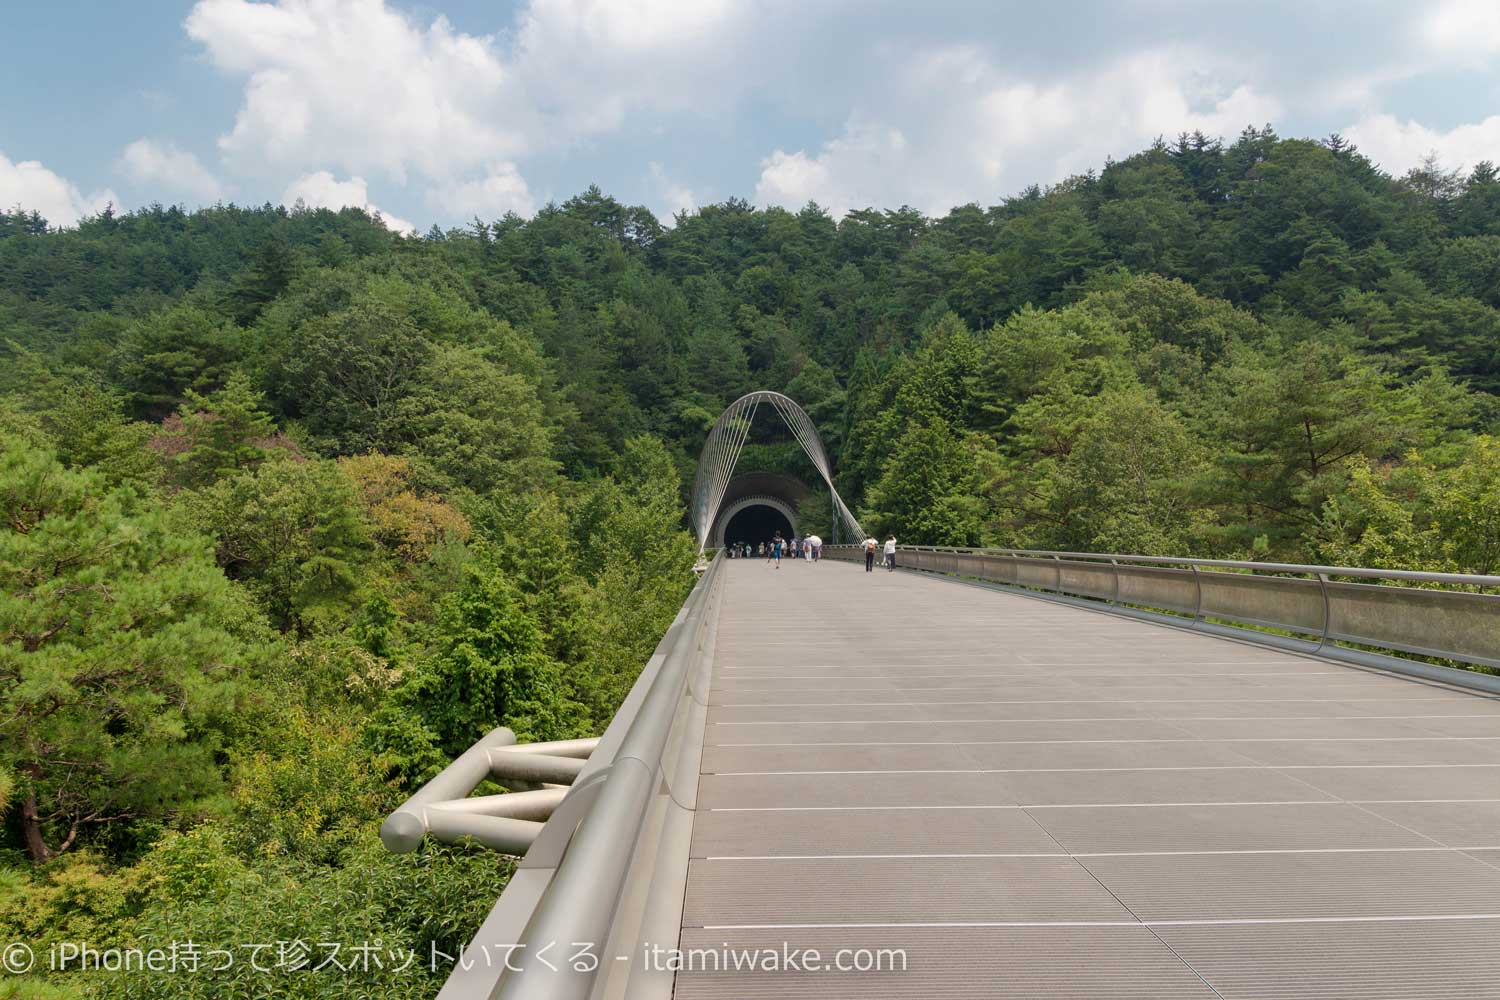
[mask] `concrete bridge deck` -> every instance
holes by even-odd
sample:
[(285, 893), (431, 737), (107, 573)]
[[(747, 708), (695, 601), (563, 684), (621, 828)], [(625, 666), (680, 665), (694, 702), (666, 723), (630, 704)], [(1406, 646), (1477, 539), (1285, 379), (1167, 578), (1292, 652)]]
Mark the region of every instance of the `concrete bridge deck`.
[(1500, 998), (1500, 699), (919, 574), (874, 572), (843, 563), (769, 565), (747, 559), (728, 562), (683, 919), (683, 948), (816, 948), (826, 963), (841, 949), (904, 949), (905, 972), (680, 972), (677, 998), (1217, 998)]

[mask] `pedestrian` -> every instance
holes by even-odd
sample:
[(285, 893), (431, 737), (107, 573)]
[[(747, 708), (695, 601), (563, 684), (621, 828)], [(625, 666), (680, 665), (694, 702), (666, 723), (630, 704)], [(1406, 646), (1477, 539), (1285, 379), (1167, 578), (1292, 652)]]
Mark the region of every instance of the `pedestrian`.
[(785, 543), (778, 532), (773, 539), (772, 546), (772, 554), (776, 569), (779, 570), (784, 549)]
[(863, 544), (865, 557), (865, 569), (867, 573), (873, 571), (873, 566), (878, 544), (875, 538), (871, 536), (866, 538)]
[(884, 547), (885, 564), (888, 571), (894, 571), (896, 564), (896, 551), (897, 543), (894, 535), (890, 535), (887, 540)]

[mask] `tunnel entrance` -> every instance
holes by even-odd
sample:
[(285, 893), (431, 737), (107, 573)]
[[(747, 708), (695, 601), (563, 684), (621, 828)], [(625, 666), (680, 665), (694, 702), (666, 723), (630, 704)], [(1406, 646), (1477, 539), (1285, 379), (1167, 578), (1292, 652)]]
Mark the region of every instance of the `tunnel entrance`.
[(794, 478), (779, 474), (756, 472), (736, 477), (728, 486), (712, 527), (711, 539), (715, 545), (725, 546), (738, 542), (748, 542), (753, 546), (769, 540), (779, 531), (784, 539), (791, 539), (798, 531), (797, 507), (808, 495), (807, 487)]
[(782, 512), (767, 504), (754, 504), (745, 507), (731, 516), (724, 528), (724, 541), (726, 545), (748, 542), (752, 547), (771, 540), (778, 531), (784, 539), (790, 540), (795, 534), (794, 526)]

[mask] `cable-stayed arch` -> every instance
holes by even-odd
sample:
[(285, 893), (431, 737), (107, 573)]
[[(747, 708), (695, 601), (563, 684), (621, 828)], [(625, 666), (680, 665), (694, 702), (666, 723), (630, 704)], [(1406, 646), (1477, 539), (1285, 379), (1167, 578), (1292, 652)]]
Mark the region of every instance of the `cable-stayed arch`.
[(797, 403), (783, 394), (771, 391), (756, 391), (741, 397), (727, 407), (709, 432), (699, 462), (691, 497), (690, 518), (702, 550), (706, 546), (742, 450), (749, 436), (753, 419), (762, 404), (769, 405), (781, 418), (830, 490), (836, 517), (853, 538), (863, 538), (863, 532), (857, 520), (839, 495), (833, 483), (831, 463), (813, 421)]

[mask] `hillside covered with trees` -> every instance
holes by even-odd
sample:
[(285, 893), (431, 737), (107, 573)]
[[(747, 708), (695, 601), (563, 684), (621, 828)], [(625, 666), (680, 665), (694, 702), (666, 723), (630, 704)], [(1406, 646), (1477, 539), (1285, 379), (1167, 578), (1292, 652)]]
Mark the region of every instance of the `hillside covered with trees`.
[[(684, 494), (706, 432), (725, 404), (752, 388), (786, 391), (819, 423), (844, 495), (868, 526), (910, 542), (1311, 560), (1485, 573), (1500, 572), (1500, 404), (1500, 169), (1489, 163), (1387, 176), (1343, 140), (1282, 140), (1266, 126), (1223, 142), (1190, 134), (1049, 188), (930, 219), (910, 209), (796, 213), (730, 201), (662, 222), (595, 189), (536, 213), (403, 239), (359, 211), (225, 207), (108, 212), (61, 231), (21, 206), (0, 219), (0, 939), (124, 943), (381, 942), (417, 955), (410, 967), (277, 973), (280, 997), (430, 996), (447, 971), (431, 954), (456, 954), (503, 886), (508, 871), (486, 852), (428, 845), (411, 857), (385, 855), (374, 835), (381, 816), (482, 732), (503, 721), (526, 741), (598, 734), (692, 585), (695, 546), (683, 523)], [(254, 997), (266, 975), (240, 960), (227, 971), (0, 978), (0, 997)], [(795, 444), (767, 440), (747, 450), (747, 464), (811, 477)]]

